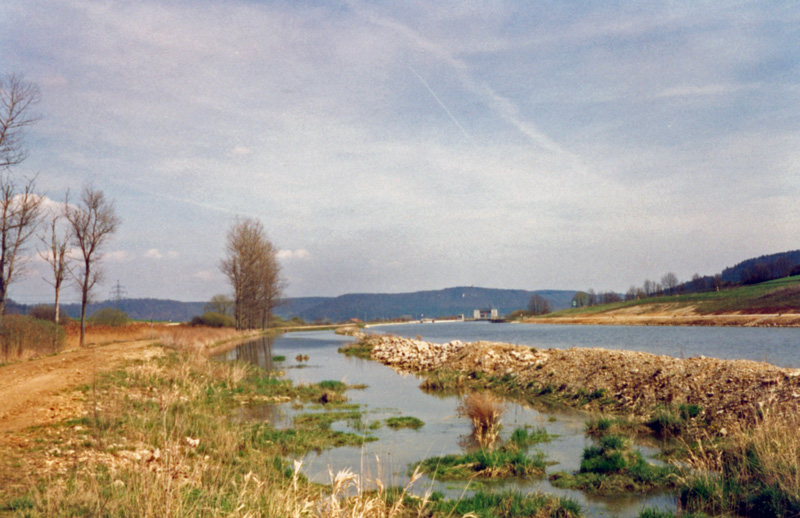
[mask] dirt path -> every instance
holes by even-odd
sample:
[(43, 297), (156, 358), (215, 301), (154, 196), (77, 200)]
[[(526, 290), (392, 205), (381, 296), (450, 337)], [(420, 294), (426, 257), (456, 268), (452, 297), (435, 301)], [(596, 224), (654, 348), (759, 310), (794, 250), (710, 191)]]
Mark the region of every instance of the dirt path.
[(0, 367), (0, 444), (7, 442), (11, 432), (18, 431), (30, 426), (50, 424), (79, 414), (81, 407), (81, 395), (67, 390), (85, 384), (90, 384), (98, 372), (110, 370), (127, 360), (150, 357), (160, 354), (161, 348), (149, 347), (150, 340), (123, 342), (66, 351), (55, 355), (8, 365)]

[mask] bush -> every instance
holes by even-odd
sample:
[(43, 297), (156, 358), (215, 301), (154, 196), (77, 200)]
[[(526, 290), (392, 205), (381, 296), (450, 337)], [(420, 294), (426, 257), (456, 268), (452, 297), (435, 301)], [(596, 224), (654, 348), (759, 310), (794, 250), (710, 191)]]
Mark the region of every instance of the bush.
[(27, 354), (45, 354), (59, 351), (64, 345), (66, 337), (65, 332), (61, 327), (52, 322), (33, 318), (29, 316), (13, 315), (4, 315), (0, 329), (0, 360), (7, 360), (13, 357), (21, 357)]
[(52, 321), (55, 321), (55, 308), (56, 307), (44, 304), (43, 304), (32, 307), (29, 311), (28, 315), (36, 319)]
[(100, 325), (114, 327), (123, 326), (130, 322), (130, 319), (125, 312), (115, 308), (104, 308), (93, 313), (89, 318), (89, 322), (94, 325)]
[(217, 328), (228, 327), (234, 327), (235, 323), (233, 318), (217, 312), (206, 312), (199, 316), (195, 316), (191, 321), (191, 325), (196, 326), (204, 325), (205, 326)]

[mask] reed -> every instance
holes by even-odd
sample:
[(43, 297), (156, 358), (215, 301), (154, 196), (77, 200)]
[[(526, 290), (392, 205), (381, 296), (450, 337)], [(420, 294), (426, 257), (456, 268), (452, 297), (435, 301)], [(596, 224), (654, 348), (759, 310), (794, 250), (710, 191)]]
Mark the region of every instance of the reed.
[(481, 447), (491, 447), (497, 440), (499, 434), (501, 423), (501, 418), (504, 411), (505, 407), (500, 399), (488, 392), (472, 392), (465, 397), (457, 409), (458, 416), (467, 417), (471, 420), (473, 428), (473, 436)]

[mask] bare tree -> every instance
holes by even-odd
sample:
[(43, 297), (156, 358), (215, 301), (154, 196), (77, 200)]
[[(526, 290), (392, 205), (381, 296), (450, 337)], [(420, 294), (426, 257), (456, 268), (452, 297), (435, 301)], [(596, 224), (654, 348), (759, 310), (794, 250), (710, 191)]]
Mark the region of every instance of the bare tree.
[(550, 304), (545, 298), (538, 294), (535, 294), (531, 296), (528, 306), (528, 312), (533, 315), (542, 315), (547, 314), (551, 312)]
[(0, 169), (5, 169), (22, 162), (28, 156), (24, 146), (24, 130), (39, 119), (31, 109), (39, 101), (40, 95), (38, 87), (33, 83), (24, 81), (21, 77), (14, 75), (0, 77)]
[(673, 293), (679, 284), (676, 274), (672, 272), (669, 272), (661, 278), (661, 285), (666, 293)]
[(233, 316), (234, 301), (228, 296), (223, 294), (215, 295), (203, 306), (203, 312), (215, 312), (227, 316)]
[(280, 275), (280, 266), (277, 260), (277, 250), (267, 238), (262, 223), (252, 218), (237, 220), (228, 232), (226, 248), (227, 257), (221, 262), (220, 267), (232, 284), (234, 296), (234, 315), (237, 329), (250, 329), (258, 327), (264, 328), (270, 325), (273, 309), (278, 305), (284, 285)]
[(0, 318), (4, 312), (8, 297), (8, 288), (22, 270), (26, 259), (26, 253), (28, 240), (35, 232), (41, 217), (41, 207), (44, 198), (34, 193), (35, 179), (30, 179), (20, 188), (15, 183), (8, 172), (0, 173)]
[(55, 323), (60, 323), (60, 291), (68, 273), (69, 269), (69, 244), (70, 238), (69, 229), (60, 229), (61, 214), (57, 213), (52, 213), (49, 224), (40, 238), (46, 249), (39, 252), (40, 257), (50, 265), (52, 273), (52, 280), (44, 279), (55, 289), (54, 310), (54, 319)]
[(113, 203), (105, 198), (105, 193), (90, 186), (84, 188), (78, 205), (70, 205), (68, 194), (65, 203), (64, 215), (69, 223), (71, 242), (79, 250), (82, 269), (74, 275), (81, 293), (80, 334), (80, 347), (85, 345), (85, 329), (86, 311), (91, 290), (101, 278), (101, 272), (98, 263), (102, 257), (100, 250), (115, 231), (120, 223), (120, 219), (116, 214)]

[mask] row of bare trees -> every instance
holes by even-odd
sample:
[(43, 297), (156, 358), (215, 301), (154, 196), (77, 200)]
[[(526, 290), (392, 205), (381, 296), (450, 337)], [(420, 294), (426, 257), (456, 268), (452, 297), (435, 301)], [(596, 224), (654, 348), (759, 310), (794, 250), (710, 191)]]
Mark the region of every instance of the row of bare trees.
[(220, 264), (221, 271), (228, 277), (233, 289), (233, 312), (237, 329), (263, 329), (271, 325), (272, 312), (280, 303), (284, 283), (280, 275), (280, 265), (277, 259), (277, 249), (267, 238), (266, 233), (260, 221), (252, 218), (237, 219), (227, 233), (226, 256)]
[(46, 208), (47, 197), (37, 193), (35, 178), (19, 178), (13, 169), (27, 158), (24, 133), (39, 117), (32, 111), (40, 98), (39, 87), (15, 75), (0, 78), (0, 320), (8, 301), (8, 288), (21, 274), (26, 261), (30, 259), (30, 248), (32, 237), (38, 234), (45, 248), (38, 253), (50, 265), (53, 277), (51, 283), (55, 290), (55, 315), (58, 323), (60, 292), (66, 281), (73, 280), (81, 292), (81, 322), (80, 345), (84, 346), (86, 313), (90, 292), (100, 278), (99, 262), (102, 248), (121, 223), (112, 202), (106, 198), (103, 192), (90, 186), (84, 188), (77, 202), (71, 204), (68, 193), (59, 208)]
[(579, 291), (573, 298), (572, 307), (580, 307), (634, 300), (638, 300), (665, 295), (676, 295), (687, 292), (697, 292), (719, 290), (724, 284), (720, 275), (703, 277), (695, 273), (690, 282), (681, 282), (675, 273), (669, 271), (658, 281), (646, 279), (641, 286), (632, 285), (624, 295), (624, 297), (617, 293), (611, 291), (598, 293), (591, 289), (587, 292)]

